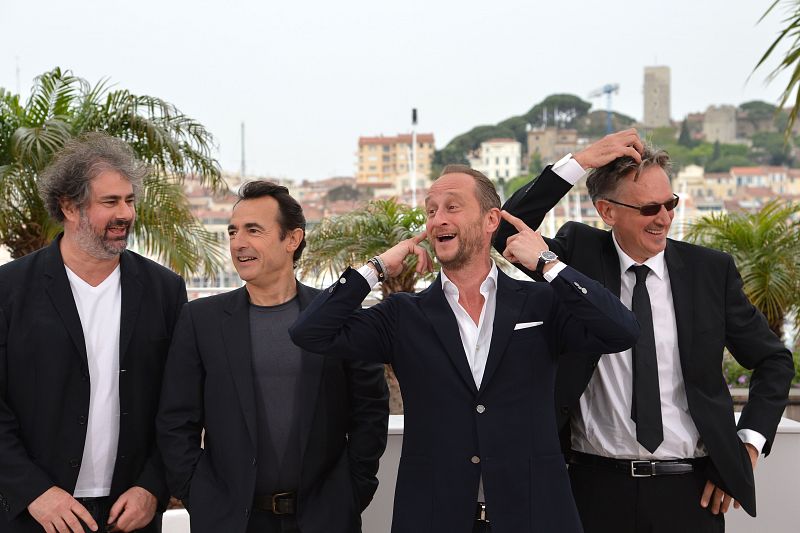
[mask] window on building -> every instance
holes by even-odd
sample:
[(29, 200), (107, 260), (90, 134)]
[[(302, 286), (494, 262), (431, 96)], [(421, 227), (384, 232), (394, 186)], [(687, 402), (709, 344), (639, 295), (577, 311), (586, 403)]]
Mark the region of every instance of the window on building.
[(390, 146), (386, 145), (383, 146), (383, 151), (385, 152), (389, 152), (390, 150)]
[(390, 160), (390, 156), (386, 155), (384, 155), (382, 159), (384, 161), (382, 162), (388, 163)]

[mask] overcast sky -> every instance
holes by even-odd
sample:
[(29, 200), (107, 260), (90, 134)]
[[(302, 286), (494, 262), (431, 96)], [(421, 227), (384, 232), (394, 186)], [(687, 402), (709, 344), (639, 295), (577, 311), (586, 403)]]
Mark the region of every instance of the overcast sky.
[[(21, 93), (27, 96), (33, 77), (57, 65), (93, 82), (107, 76), (120, 88), (164, 98), (207, 126), (216, 137), (222, 169), (237, 171), (240, 164), (240, 122), (246, 122), (247, 173), (307, 180), (354, 173), (358, 135), (394, 134), (410, 130), (410, 108), (419, 108), (419, 132), (434, 132), (437, 148), (475, 125), (493, 123), (524, 112), (549, 94), (566, 91), (586, 99), (589, 93), (607, 83), (620, 83), (620, 91), (614, 100), (615, 110), (642, 119), (643, 67), (658, 63), (672, 68), (672, 117), (677, 119), (713, 104), (737, 104), (757, 98), (775, 103), (786, 76), (766, 86), (766, 69), (747, 79), (758, 59), (779, 31), (784, 11), (774, 13), (759, 25), (755, 23), (773, 0), (559, 0), (507, 0), (293, 1), (115, 0), (4, 0), (0, 36), (0, 86), (16, 92), (18, 63)], [(593, 104), (604, 108), (604, 102), (595, 98)]]

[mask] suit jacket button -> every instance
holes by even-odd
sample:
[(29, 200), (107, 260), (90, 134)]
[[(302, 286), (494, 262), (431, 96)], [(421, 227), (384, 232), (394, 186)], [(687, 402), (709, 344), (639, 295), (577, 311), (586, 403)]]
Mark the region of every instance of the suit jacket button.
[(69, 463), (70, 467), (75, 468), (79, 468), (81, 463), (77, 460), (73, 459), (69, 461)]
[(567, 406), (562, 406), (560, 409), (560, 410), (562, 414), (566, 414), (569, 413), (569, 407)]
[(472, 456), (470, 460), (473, 464), (479, 464), (480, 462), (480, 458), (477, 456)]
[(252, 458), (252, 465), (255, 466), (257, 465), (257, 458), (253, 457), (255, 458)]
[(340, 278), (339, 282), (342, 284), (346, 284), (346, 280), (347, 281), (343, 276), (342, 278)]
[(86, 416), (82, 415), (80, 415), (77, 420), (79, 425), (85, 425), (87, 421)]
[(484, 405), (480, 404), (476, 406), (476, 411), (480, 414), (484, 413), (486, 409)]

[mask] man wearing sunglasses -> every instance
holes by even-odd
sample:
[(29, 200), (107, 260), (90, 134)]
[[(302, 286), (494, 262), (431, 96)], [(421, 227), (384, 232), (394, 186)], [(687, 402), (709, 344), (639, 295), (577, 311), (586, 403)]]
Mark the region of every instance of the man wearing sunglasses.
[[(613, 531), (623, 533), (687, 531), (698, 532), (724, 532), (724, 514), (732, 503), (756, 516), (753, 470), (759, 453), (769, 453), (793, 375), (792, 356), (742, 292), (742, 280), (729, 254), (666, 238), (679, 200), (670, 187), (668, 153), (643, 145), (634, 129), (610, 135), (574, 156), (568, 155), (510, 198), (504, 208), (534, 229), (589, 168), (587, 188), (599, 215), (612, 231), (568, 221), (553, 239), (546, 239), (550, 251), (574, 268), (603, 283), (635, 312), (643, 334), (633, 349), (601, 358), (561, 357), (556, 389), (556, 404), (569, 459), (572, 488), (586, 533)], [(745, 367), (753, 369), (749, 400), (736, 426), (731, 398), (720, 370), (724, 347)], [(494, 245), (501, 253), (516, 229), (503, 222)], [(539, 265), (554, 259), (542, 256)], [(519, 267), (535, 278), (538, 273)]]

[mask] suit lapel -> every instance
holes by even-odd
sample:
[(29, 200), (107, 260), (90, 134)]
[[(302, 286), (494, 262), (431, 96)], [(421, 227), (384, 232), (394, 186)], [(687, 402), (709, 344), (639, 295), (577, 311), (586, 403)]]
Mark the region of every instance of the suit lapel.
[[(319, 391), (324, 368), (324, 357), (301, 350), (301, 372), (297, 387), (298, 429), (301, 447), (300, 453), (301, 461), (304, 456), (310, 434), (318, 399)], [(316, 295), (315, 291), (297, 281), (297, 296), (301, 313), (309, 305)]]
[(79, 316), (60, 251), (59, 246), (61, 235), (44, 250), (45, 262), (46, 291), (54, 307), (58, 313), (75, 346), (80, 357), (84, 368), (88, 368), (88, 360), (83, 332)]
[(229, 293), (224, 311), (226, 316), (221, 324), (223, 339), (234, 383), (236, 388), (247, 427), (253, 445), (257, 446), (255, 399), (253, 379), (251, 339), (249, 309), (249, 300), (246, 288), (242, 287)]
[(668, 239), (665, 251), (665, 260), (669, 274), (678, 341), (679, 354), (684, 374), (688, 367), (688, 357), (691, 352), (692, 334), (694, 319), (693, 315), (694, 311), (692, 296), (693, 279), (694, 275), (692, 269), (686, 267), (676, 247)]
[(456, 319), (445, 297), (441, 283), (441, 275), (439, 275), (432, 285), (421, 294), (420, 308), (428, 319), (452, 363), (466, 385), (473, 394), (477, 394), (477, 387), (467, 361)]
[(121, 299), (120, 334), (120, 365), (123, 365), (128, 352), (128, 347), (137, 322), (143, 291), (143, 287), (138, 277), (138, 268), (129, 251), (121, 254), (120, 267)]
[(620, 258), (613, 241), (612, 231), (608, 231), (606, 240), (603, 244), (601, 261), (602, 261), (603, 282), (604, 286), (614, 294), (618, 298), (620, 297), (621, 287)]
[(495, 311), (491, 341), (486, 366), (481, 384), (480, 391), (484, 390), (498, 367), (513, 333), (518, 318), (523, 308), (527, 295), (521, 291), (517, 283), (498, 269), (497, 287)]

